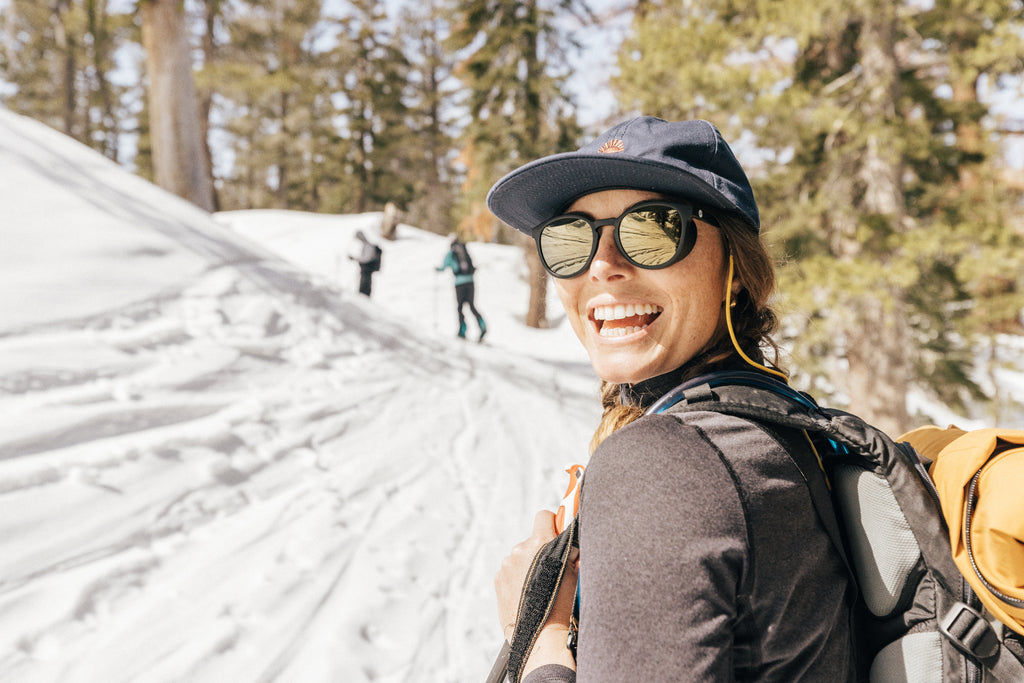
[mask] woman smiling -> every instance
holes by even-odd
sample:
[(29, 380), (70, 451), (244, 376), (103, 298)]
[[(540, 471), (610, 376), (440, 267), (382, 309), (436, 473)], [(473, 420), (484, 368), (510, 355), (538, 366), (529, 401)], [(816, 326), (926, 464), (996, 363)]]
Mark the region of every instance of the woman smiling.
[[(503, 177), (490, 191), (488, 205), (498, 217), (534, 238), (570, 322), (603, 383), (604, 414), (584, 478), (579, 519), (579, 564), (570, 566), (563, 587), (579, 585), (578, 641), (573, 617), (575, 590), (562, 590), (523, 667), (526, 681), (748, 681), (853, 680), (850, 611), (854, 593), (840, 555), (814, 508), (808, 481), (823, 478), (805, 434), (711, 412), (650, 414), (651, 405), (681, 383), (711, 373), (744, 369), (784, 378), (771, 337), (777, 319), (769, 304), (775, 281), (771, 261), (761, 241), (759, 214), (747, 177), (716, 127), (705, 121), (669, 122), (644, 116), (616, 126), (577, 151), (538, 159)], [(538, 512), (531, 537), (511, 550), (495, 580), (501, 624), (510, 640), (525, 576), (538, 549), (556, 535), (551, 512)], [(566, 640), (579, 642), (575, 654)]]

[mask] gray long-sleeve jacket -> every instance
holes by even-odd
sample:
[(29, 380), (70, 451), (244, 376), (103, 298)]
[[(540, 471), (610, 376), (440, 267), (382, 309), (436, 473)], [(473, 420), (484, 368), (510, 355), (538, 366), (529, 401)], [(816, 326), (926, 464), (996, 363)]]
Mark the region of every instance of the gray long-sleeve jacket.
[[(666, 681), (845, 681), (854, 679), (850, 609), (852, 590), (839, 554), (817, 516), (795, 454), (808, 476), (821, 476), (803, 433), (771, 433), (751, 421), (709, 412), (649, 415), (615, 433), (593, 454), (585, 475), (580, 517), (580, 562), (581, 618), (577, 664), (580, 682)], [(526, 676), (525, 683), (574, 682), (578, 675), (561, 666), (545, 666)]]

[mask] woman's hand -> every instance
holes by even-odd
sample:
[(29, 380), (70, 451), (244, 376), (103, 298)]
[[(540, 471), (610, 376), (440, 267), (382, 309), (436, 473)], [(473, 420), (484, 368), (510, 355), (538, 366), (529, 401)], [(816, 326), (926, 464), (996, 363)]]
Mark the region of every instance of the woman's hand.
[[(527, 574), (534, 558), (541, 547), (556, 536), (555, 519), (553, 512), (542, 510), (536, 515), (531, 536), (515, 546), (507, 557), (503, 560), (501, 568), (495, 578), (495, 586), (498, 602), (498, 615), (506, 640), (511, 642), (517, 615), (520, 598)], [(575, 670), (575, 662), (566, 645), (572, 613), (578, 574), (578, 549), (573, 549), (553, 608), (523, 668), (523, 675), (544, 664), (561, 664)]]

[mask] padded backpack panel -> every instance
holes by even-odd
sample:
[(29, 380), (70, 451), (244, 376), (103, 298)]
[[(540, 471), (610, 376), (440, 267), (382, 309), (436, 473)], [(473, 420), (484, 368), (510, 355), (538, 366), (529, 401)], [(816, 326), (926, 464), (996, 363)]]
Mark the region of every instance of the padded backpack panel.
[(943, 683), (942, 672), (942, 663), (943, 659), (941, 647), (942, 636), (936, 632), (920, 632), (907, 635), (891, 643), (880, 651), (873, 661), (869, 676), (870, 683)]
[(921, 558), (920, 549), (907, 521), (885, 479), (873, 472), (851, 465), (840, 465), (833, 472), (834, 497), (839, 503), (841, 522), (845, 528), (854, 566), (864, 600), (871, 613), (878, 617), (888, 617), (900, 608), (904, 596), (914, 589), (908, 583)]

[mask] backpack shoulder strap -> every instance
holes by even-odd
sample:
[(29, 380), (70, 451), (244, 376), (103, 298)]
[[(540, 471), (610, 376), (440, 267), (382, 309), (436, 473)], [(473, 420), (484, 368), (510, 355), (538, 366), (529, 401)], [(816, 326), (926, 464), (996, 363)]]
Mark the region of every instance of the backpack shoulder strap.
[(519, 683), (522, 676), (522, 669), (553, 607), (573, 547), (578, 545), (577, 534), (578, 522), (575, 518), (567, 528), (538, 551), (528, 571), (520, 599), (517, 617), (511, 642), (504, 644), (487, 679), (488, 683), (504, 681), (506, 676), (513, 683)]
[(992, 621), (978, 610), (962, 602), (956, 602), (940, 621), (938, 631), (960, 652), (976, 660), (1001, 683), (1012, 683), (1024, 680), (1024, 652), (1016, 638), (1007, 634), (1003, 624)]
[[(820, 410), (812, 399), (779, 381), (759, 373), (737, 371), (716, 373), (697, 378), (681, 385), (650, 407), (649, 413), (704, 411), (718, 412), (755, 421), (772, 428), (790, 428), (805, 433), (822, 431), (821, 417), (816, 411)], [(859, 589), (856, 574), (849, 560), (844, 539), (834, 506), (826, 473), (816, 446), (807, 434), (809, 449), (787, 449), (791, 459), (800, 472), (808, 488), (812, 503), (825, 530), (844, 563), (855, 591)]]
[[(912, 529), (926, 563), (946, 590), (958, 600), (964, 600), (963, 580), (948, 548), (948, 533), (941, 515), (936, 513), (939, 508), (937, 492), (924, 471), (916, 452), (909, 444), (895, 442), (885, 434), (856, 416), (839, 410), (821, 408), (808, 396), (771, 377), (750, 372), (738, 371), (710, 375), (687, 382), (666, 396), (664, 410), (711, 410), (815, 433), (825, 439), (838, 459), (873, 471), (886, 479), (905, 515), (914, 521)], [(698, 380), (704, 380), (691, 387)]]

